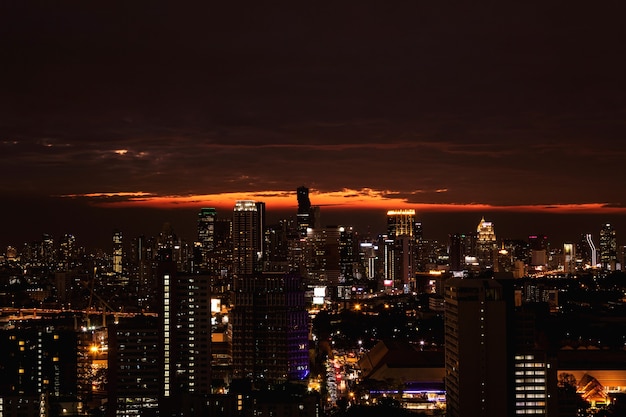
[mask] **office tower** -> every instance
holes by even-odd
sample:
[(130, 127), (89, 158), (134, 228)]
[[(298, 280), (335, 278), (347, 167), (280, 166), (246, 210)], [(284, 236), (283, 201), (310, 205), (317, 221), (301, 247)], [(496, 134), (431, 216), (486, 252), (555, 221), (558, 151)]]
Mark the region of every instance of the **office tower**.
[(415, 210), (411, 209), (401, 209), (399, 210), (388, 210), (387, 215), (387, 235), (392, 239), (396, 237), (404, 235), (417, 238), (419, 233), (421, 236), (421, 223), (415, 223)]
[(213, 208), (202, 208), (198, 214), (197, 229), (199, 250), (200, 264), (199, 266), (201, 270), (206, 270), (210, 260), (209, 259), (211, 253), (215, 247), (215, 223), (217, 219), (217, 211)]
[(207, 269), (209, 274), (218, 275), (225, 275), (229, 272), (232, 272), (233, 264), (233, 251), (232, 228), (232, 219), (218, 219), (215, 224), (215, 229), (214, 248), (209, 260), (209, 264)]
[(445, 284), (445, 351), (447, 416), (452, 417), (471, 415), (475, 417), (509, 416), (509, 388), (507, 376), (509, 371), (508, 358), (507, 316), (508, 309), (503, 286), (494, 279), (470, 279), (450, 278)]
[(313, 227), (313, 222), (311, 209), (312, 209), (311, 203), (309, 197), (309, 188), (302, 186), (297, 188), (297, 199), (298, 203), (297, 218), (297, 223), (298, 229), (300, 236), (305, 237), (308, 229)]
[(415, 210), (411, 209), (387, 210), (387, 238), (385, 242), (386, 271), (385, 275), (388, 283), (393, 282), (393, 287), (406, 292), (414, 288), (415, 280), (416, 265), (418, 257), (418, 245), (422, 240), (421, 223), (415, 221)]
[(610, 223), (606, 223), (601, 226), (599, 246), (600, 254), (600, 263), (602, 268), (608, 270), (616, 270), (617, 252), (617, 248), (616, 231)]
[(265, 203), (248, 200), (238, 200), (235, 205), (233, 215), (232, 231), (233, 243), (233, 273), (236, 275), (248, 274), (249, 275), (261, 270), (264, 253), (264, 243)]
[(592, 234), (587, 233), (582, 235), (579, 244), (579, 252), (578, 250), (580, 261), (584, 267), (596, 267), (598, 262), (597, 249), (594, 243)]
[(493, 268), (497, 246), (494, 226), (492, 222), (486, 221), (483, 216), (477, 227), (476, 249), (478, 262), (482, 268)]
[(384, 249), (386, 271), (385, 276), (387, 283), (387, 287), (392, 287), (397, 290), (407, 292), (415, 290), (415, 277), (416, 243), (412, 237), (407, 235), (401, 235), (391, 239), (388, 238), (384, 240)]
[(338, 243), (340, 276), (343, 277), (344, 282), (351, 284), (355, 277), (355, 265), (356, 261), (355, 254), (355, 247), (356, 243), (355, 238), (355, 233), (352, 227), (347, 227), (339, 226), (339, 238)]
[(44, 262), (49, 263), (53, 262), (55, 257), (54, 250), (54, 239), (48, 234), (42, 234), (42, 240), (40, 248), (40, 253), (38, 259)]
[(340, 255), (339, 244), (341, 229), (339, 226), (328, 226), (323, 228), (309, 229), (306, 238), (304, 242), (305, 246), (302, 258), (304, 262), (306, 273), (306, 284), (309, 286), (331, 286), (336, 287), (340, 282), (341, 269), (340, 268)]
[(77, 256), (76, 239), (74, 235), (70, 234), (64, 234), (60, 241), (60, 260), (66, 264), (66, 269), (69, 267), (72, 261), (76, 260)]
[(264, 270), (271, 272), (288, 272), (292, 270), (289, 261), (290, 243), (294, 240), (300, 241), (301, 238), (299, 233), (296, 229), (293, 221), (282, 219), (277, 224), (266, 226), (265, 233), (265, 247), (266, 253)]
[(121, 231), (115, 231), (113, 234), (113, 272), (117, 275), (121, 275), (122, 273), (123, 244), (123, 237)]
[(230, 321), (232, 325), (233, 371), (234, 378), (251, 380), (255, 382), (273, 384), (304, 379), (308, 374), (308, 313), (305, 307), (304, 290), (299, 274), (263, 272), (250, 277), (240, 277), (236, 279), (232, 310), (230, 316)]

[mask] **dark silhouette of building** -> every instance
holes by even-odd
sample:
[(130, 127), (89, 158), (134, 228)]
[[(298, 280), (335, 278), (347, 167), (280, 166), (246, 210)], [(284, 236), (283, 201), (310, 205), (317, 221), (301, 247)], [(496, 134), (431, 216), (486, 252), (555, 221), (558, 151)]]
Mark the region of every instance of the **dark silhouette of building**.
[(245, 379), (260, 383), (278, 383), (296, 380), (301, 380), (307, 376), (309, 371), (308, 346), (308, 314), (305, 308), (304, 292), (300, 276), (292, 273), (260, 273), (252, 276), (238, 277), (235, 282), (233, 305), (230, 317), (233, 334), (233, 376), (237, 379)]
[(0, 401), (2, 405), (2, 415), (13, 416), (47, 415), (53, 403), (67, 397), (72, 397), (75, 403), (78, 392), (78, 368), (77, 333), (71, 329), (64, 329), (51, 322), (47, 322), (43, 320), (26, 320), (20, 323), (14, 328), (0, 330)]
[(508, 390), (508, 350), (506, 332), (507, 307), (502, 286), (494, 279), (468, 279), (452, 278), (445, 282), (445, 336), (446, 398), (447, 416), (452, 417), (465, 416), (469, 409), (474, 417), (503, 416), (509, 415)]
[(194, 415), (192, 408), (196, 397), (201, 397), (211, 393), (211, 327), (210, 276), (179, 273), (170, 249), (162, 249), (156, 257), (159, 305), (156, 316), (141, 316), (120, 319), (119, 323), (109, 327), (109, 415)]
[(297, 218), (297, 225), (300, 236), (305, 237), (307, 233), (307, 229), (314, 227), (314, 221), (312, 211), (312, 206), (309, 197), (309, 190), (306, 186), (302, 186), (297, 188), (297, 199), (298, 203)]
[(160, 350), (159, 319), (153, 316), (139, 316), (131, 318), (121, 318), (118, 323), (108, 328), (108, 345), (109, 349), (108, 358), (108, 416), (125, 415), (158, 416), (160, 394), (163, 389), (164, 381), (161, 374), (162, 366)]

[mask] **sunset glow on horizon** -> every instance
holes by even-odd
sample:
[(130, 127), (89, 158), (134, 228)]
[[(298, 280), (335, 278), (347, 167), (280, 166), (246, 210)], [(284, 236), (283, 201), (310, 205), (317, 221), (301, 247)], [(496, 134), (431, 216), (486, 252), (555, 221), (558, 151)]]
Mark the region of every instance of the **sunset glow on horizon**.
[[(399, 197), (397, 192), (367, 189), (358, 190), (346, 189), (338, 191), (325, 192), (310, 190), (310, 197), (312, 204), (328, 210), (364, 210), (413, 209), (423, 212), (499, 211), (506, 212), (534, 212), (572, 214), (626, 214), (626, 207), (612, 206), (607, 203), (555, 204), (498, 205), (479, 203), (443, 203), (411, 202), (405, 197)], [(296, 191), (281, 191), (271, 190), (267, 191), (237, 192), (181, 196), (169, 195), (160, 196), (145, 192), (96, 193), (67, 195), (66, 198), (86, 198), (92, 205), (104, 208), (143, 208), (166, 209), (186, 209), (206, 207), (212, 207), (229, 210), (233, 207), (236, 201), (250, 199), (265, 202), (268, 210), (284, 210), (297, 208)]]

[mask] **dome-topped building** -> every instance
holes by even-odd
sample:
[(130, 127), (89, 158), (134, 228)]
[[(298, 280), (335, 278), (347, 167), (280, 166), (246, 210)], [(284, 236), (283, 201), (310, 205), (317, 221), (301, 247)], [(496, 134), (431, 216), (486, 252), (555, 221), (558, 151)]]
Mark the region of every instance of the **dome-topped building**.
[(491, 221), (486, 221), (483, 216), (477, 227), (477, 258), (482, 268), (493, 268), (495, 256), (494, 256), (497, 246), (494, 225)]

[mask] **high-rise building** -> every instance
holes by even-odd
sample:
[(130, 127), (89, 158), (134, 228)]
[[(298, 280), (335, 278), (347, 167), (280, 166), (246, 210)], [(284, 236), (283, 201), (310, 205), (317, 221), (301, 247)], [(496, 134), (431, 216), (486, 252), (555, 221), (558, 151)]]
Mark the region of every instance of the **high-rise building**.
[[(265, 249), (266, 253), (264, 270), (270, 272), (288, 272), (292, 270), (297, 270), (296, 268), (292, 269), (292, 266), (289, 261), (290, 248), (294, 240), (299, 242), (301, 237), (294, 224), (293, 220), (282, 219), (276, 224), (267, 226), (265, 230)], [(293, 267), (300, 265), (294, 263)]]
[(563, 250), (563, 267), (565, 273), (571, 273), (575, 272), (576, 268), (576, 256), (575, 245), (572, 243), (564, 243)]
[(582, 235), (580, 240), (578, 253), (579, 255), (580, 262), (583, 266), (596, 267), (598, 262), (597, 248), (593, 241), (593, 237), (591, 233), (587, 233)]
[(337, 226), (328, 226), (323, 228), (309, 229), (305, 242), (304, 253), (301, 259), (304, 261), (306, 273), (306, 283), (310, 286), (329, 286), (336, 287), (340, 282), (341, 278), (340, 255), (340, 249), (341, 227)]
[(386, 264), (385, 273), (386, 282), (398, 290), (407, 291), (414, 289), (415, 283), (415, 276), (419, 245), (422, 239), (421, 223), (415, 221), (415, 210), (411, 209), (387, 210), (387, 237), (384, 242), (385, 266)]
[(78, 368), (77, 335), (75, 331), (56, 327), (50, 323), (42, 324), (42, 320), (28, 320), (17, 324), (17, 326), (0, 330), (0, 414), (10, 416), (48, 416), (51, 401), (57, 401), (64, 397), (76, 396), (78, 392)]
[(616, 232), (613, 226), (609, 223), (606, 223), (601, 226), (599, 246), (600, 252), (600, 263), (602, 267), (607, 270), (613, 270), (617, 269), (617, 247)]
[(181, 410), (188, 404), (187, 399), (194, 396), (209, 394), (211, 389), (211, 315), (210, 280), (208, 276), (189, 274), (179, 274), (169, 249), (163, 249), (159, 254), (157, 273), (159, 284), (159, 298), (161, 302), (159, 310), (159, 363), (163, 365), (160, 370), (161, 390), (158, 407), (163, 410)]
[(76, 240), (75, 236), (71, 234), (64, 234), (60, 241), (60, 260), (66, 263), (66, 269), (70, 262), (76, 259), (77, 255)]
[(491, 221), (486, 221), (483, 216), (477, 227), (476, 248), (478, 262), (482, 268), (493, 268), (497, 249), (497, 245), (494, 225)]
[(355, 255), (356, 249), (355, 233), (352, 227), (346, 226), (339, 226), (339, 264), (340, 274), (343, 278), (344, 282), (351, 284), (355, 277), (355, 269), (356, 259)]
[(300, 236), (305, 237), (308, 229), (313, 227), (312, 208), (311, 203), (309, 197), (309, 190), (306, 186), (302, 186), (297, 188), (297, 199), (298, 203), (297, 218), (297, 223), (298, 229)]
[(122, 274), (123, 262), (123, 237), (122, 232), (118, 230), (113, 233), (113, 272), (117, 275)]
[(474, 233), (457, 233), (449, 235), (449, 248), (450, 270), (453, 271), (461, 271), (466, 269), (466, 257), (473, 257), (475, 253), (475, 243), (476, 239)]
[(445, 284), (445, 343), (446, 393), (447, 415), (451, 417), (465, 416), (471, 409), (471, 415), (477, 417), (505, 416), (510, 415), (509, 410), (508, 361), (507, 308), (503, 286), (494, 279), (470, 279), (450, 278)]
[(159, 321), (156, 316), (141, 316), (121, 318), (117, 324), (108, 328), (108, 416), (157, 415), (159, 408), (159, 398), (163, 388), (164, 381), (161, 375), (162, 364), (160, 357)]
[(198, 214), (197, 227), (198, 240), (200, 255), (200, 270), (206, 270), (209, 260), (210, 253), (215, 249), (215, 223), (217, 219), (217, 211), (213, 208), (202, 208)]
[(233, 245), (233, 274), (238, 275), (246, 274), (249, 275), (261, 270), (264, 256), (264, 243), (265, 203), (251, 200), (238, 200), (235, 205), (233, 215), (232, 231)]
[(301, 278), (298, 274), (288, 273), (272, 273), (264, 272), (248, 277), (238, 277), (235, 282), (235, 290), (233, 294), (233, 308), (230, 315), (232, 326), (233, 374), (234, 378), (273, 383), (302, 380), (308, 375), (308, 313), (305, 307), (304, 289)]
[(415, 209), (400, 209), (398, 210), (388, 210), (387, 215), (387, 235), (392, 239), (396, 237), (404, 235), (417, 238), (418, 234), (421, 234), (421, 223), (416, 223), (415, 218)]

